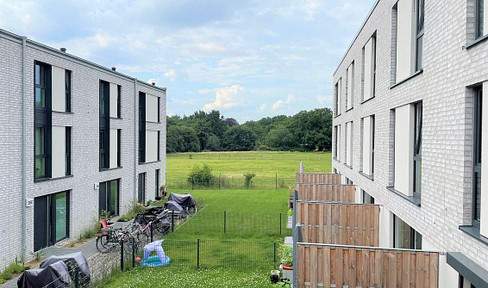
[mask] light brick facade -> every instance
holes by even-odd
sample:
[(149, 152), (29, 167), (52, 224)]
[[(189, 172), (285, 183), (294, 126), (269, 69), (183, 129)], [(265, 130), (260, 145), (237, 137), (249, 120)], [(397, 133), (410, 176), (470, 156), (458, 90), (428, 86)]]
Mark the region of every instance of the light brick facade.
[[(146, 199), (155, 199), (155, 170), (160, 169), (159, 182), (163, 186), (166, 176), (166, 89), (148, 84), (112, 70), (35, 42), (27, 40), (25, 54), (25, 72), (26, 142), (26, 162), (22, 164), (22, 70), (23, 64), (22, 53), (23, 49), (21, 37), (0, 29), (0, 98), (3, 103), (0, 107), (0, 187), (0, 243), (0, 267), (3, 267), (22, 255), (22, 165), (25, 165), (26, 197), (28, 199), (63, 191), (70, 191), (69, 240), (77, 239), (84, 230), (93, 227), (98, 215), (99, 195), (94, 184), (106, 181), (120, 179), (119, 202), (120, 214), (127, 212), (137, 198), (137, 175), (146, 172)], [(52, 112), (52, 126), (72, 126), (71, 151), (71, 176), (37, 182), (34, 178), (34, 61), (39, 61), (71, 71), (71, 113)], [(121, 129), (121, 167), (104, 171), (99, 170), (99, 85), (100, 79), (121, 86), (121, 119), (110, 118), (110, 129)], [(160, 123), (147, 123), (147, 129), (160, 131), (160, 160), (152, 163), (138, 163), (138, 107), (139, 92), (149, 93), (160, 98)], [(26, 260), (32, 258), (34, 250), (34, 207), (26, 207)]]
[[(425, 0), (425, 31), (424, 38), (423, 71), (400, 84), (395, 85), (396, 37), (395, 15), (392, 11), (398, 0), (379, 0), (347, 52), (334, 75), (334, 86), (340, 78), (345, 79), (348, 67), (354, 60), (356, 72), (354, 76), (355, 94), (353, 109), (340, 111), (333, 121), (334, 126), (341, 125), (342, 132), (347, 122), (353, 121), (353, 167), (346, 167), (344, 157), (339, 161), (333, 160), (332, 167), (355, 183), (359, 194), (361, 189), (373, 196), (382, 207), (380, 246), (393, 247), (393, 236), (392, 213), (399, 217), (423, 236), (423, 249), (447, 252), (460, 252), (488, 271), (488, 245), (458, 228), (463, 225), (471, 225), (473, 189), (473, 101), (475, 94), (472, 87), (488, 80), (488, 40), (469, 48), (474, 39), (475, 0), (451, 0), (439, 1)], [(418, 101), (423, 102), (421, 201), (420, 207), (386, 188), (393, 185), (394, 178), (395, 120), (393, 109)], [(363, 47), (374, 33), (376, 33), (376, 74), (375, 97), (361, 104), (363, 49)], [(375, 116), (374, 155), (374, 180), (360, 174), (362, 159), (362, 134), (361, 119), (371, 115)], [(448, 266), (444, 256), (440, 262), (442, 278), (440, 287), (457, 287), (457, 272)], [(339, 140), (340, 155), (344, 155), (346, 147), (344, 132)], [(340, 98), (343, 102), (340, 106), (344, 108), (344, 94)]]

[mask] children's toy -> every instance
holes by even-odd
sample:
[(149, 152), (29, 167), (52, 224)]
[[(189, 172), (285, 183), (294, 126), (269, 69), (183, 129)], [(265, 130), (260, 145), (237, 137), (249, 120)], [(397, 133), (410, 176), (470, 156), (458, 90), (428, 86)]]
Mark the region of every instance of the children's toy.
[[(170, 258), (166, 256), (162, 247), (162, 242), (165, 240), (159, 240), (148, 244), (144, 246), (143, 251), (144, 249), (144, 255), (143, 259), (140, 263), (142, 266), (147, 267), (157, 267), (166, 266), (170, 264)], [(156, 252), (157, 255), (151, 256), (150, 257), (152, 251)]]

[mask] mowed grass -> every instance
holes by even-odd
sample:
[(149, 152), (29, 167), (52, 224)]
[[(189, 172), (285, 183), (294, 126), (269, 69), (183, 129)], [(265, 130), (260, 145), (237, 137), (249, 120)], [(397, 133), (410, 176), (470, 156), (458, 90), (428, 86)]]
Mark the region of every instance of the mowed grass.
[(331, 152), (325, 152), (316, 153), (312, 152), (255, 152), (221, 152), (183, 153), (167, 154), (167, 182), (169, 186), (180, 187), (185, 187), (188, 176), (193, 167), (206, 164), (212, 169), (213, 174), (217, 177), (221, 176), (227, 178), (229, 185), (235, 186), (244, 185), (244, 173), (253, 173), (257, 175), (252, 179), (256, 187), (260, 189), (272, 189), (276, 187), (282, 188), (293, 187), (296, 172), (299, 172), (300, 162), (304, 162), (305, 172), (331, 172)]

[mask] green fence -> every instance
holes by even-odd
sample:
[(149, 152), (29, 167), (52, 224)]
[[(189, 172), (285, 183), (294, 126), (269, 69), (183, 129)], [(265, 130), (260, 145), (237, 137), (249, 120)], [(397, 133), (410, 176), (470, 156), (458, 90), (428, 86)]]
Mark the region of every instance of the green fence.
[(174, 190), (174, 189), (195, 190), (230, 190), (234, 189), (245, 190), (247, 189), (268, 190), (289, 189), (295, 186), (295, 176), (282, 176), (277, 173), (274, 175), (268, 175), (264, 176), (256, 175), (248, 185), (244, 176), (234, 176), (236, 175), (229, 176), (222, 174), (215, 175), (215, 177), (206, 185), (199, 185), (191, 183), (185, 179), (174, 179), (168, 178), (166, 181), (167, 186)]

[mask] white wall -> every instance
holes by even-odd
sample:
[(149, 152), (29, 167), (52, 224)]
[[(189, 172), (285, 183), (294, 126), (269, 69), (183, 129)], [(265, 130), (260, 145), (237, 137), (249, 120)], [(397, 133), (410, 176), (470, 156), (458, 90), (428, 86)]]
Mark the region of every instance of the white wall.
[(393, 214), (385, 207), (387, 206), (381, 206), (380, 208), (379, 219), (379, 247), (390, 248), (394, 247), (393, 246)]
[(110, 163), (109, 167), (111, 168), (115, 168), (118, 167), (117, 159), (118, 151), (118, 144), (117, 129), (110, 129)]
[(110, 117), (115, 118), (119, 117), (118, 116), (118, 105), (117, 101), (118, 95), (118, 85), (111, 83), (110, 84), (110, 92), (109, 96), (110, 110)]
[(416, 52), (414, 37), (415, 39), (415, 12), (414, 1), (410, 0), (399, 0), (397, 5), (398, 9), (397, 28), (397, 52), (396, 57), (397, 61), (396, 78), (397, 82), (403, 80), (413, 74), (415, 67), (415, 50)]
[(65, 70), (56, 66), (52, 66), (52, 109), (53, 111), (64, 112), (66, 111), (66, 99), (65, 74)]
[(52, 178), (62, 177), (66, 176), (66, 166), (65, 168), (66, 162), (66, 128), (64, 127), (53, 126), (52, 129)]
[(484, 1), (484, 19), (484, 28), (483, 35), (487, 35), (488, 33), (488, 0), (481, 0)]
[(372, 36), (368, 41), (364, 47), (364, 58), (365, 56), (364, 63), (364, 91), (363, 100), (367, 100), (373, 96), (373, 70), (374, 50), (373, 52), (374, 46), (374, 39)]
[(158, 141), (157, 142), (158, 135), (157, 131), (153, 131), (147, 130), (146, 133), (146, 162), (150, 162), (157, 161)]
[(158, 97), (148, 94), (146, 94), (146, 121), (151, 122), (158, 122)]
[(413, 196), (413, 170), (414, 130), (414, 110), (413, 105), (408, 104), (404, 106), (396, 108), (395, 113), (395, 172), (394, 185), (395, 189), (409, 196)]

